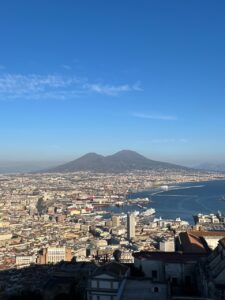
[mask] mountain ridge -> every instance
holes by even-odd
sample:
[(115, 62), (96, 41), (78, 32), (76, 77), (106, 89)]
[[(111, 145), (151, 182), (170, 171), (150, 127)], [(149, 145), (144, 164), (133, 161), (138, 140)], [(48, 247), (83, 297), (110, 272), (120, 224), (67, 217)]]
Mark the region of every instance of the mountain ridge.
[(121, 173), (129, 171), (142, 170), (142, 171), (147, 170), (189, 170), (189, 168), (182, 166), (170, 163), (152, 160), (134, 151), (130, 150), (122, 150), (111, 155), (105, 156), (92, 152), (86, 154), (74, 160), (64, 164), (42, 171), (47, 173), (58, 172), (60, 173), (82, 171), (87, 171), (107, 173)]

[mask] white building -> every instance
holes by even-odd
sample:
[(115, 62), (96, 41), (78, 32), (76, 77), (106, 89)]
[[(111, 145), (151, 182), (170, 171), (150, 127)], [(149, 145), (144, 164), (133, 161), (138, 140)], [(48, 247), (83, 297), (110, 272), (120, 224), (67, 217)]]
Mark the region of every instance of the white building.
[(66, 259), (66, 247), (48, 247), (47, 252), (47, 262), (50, 263), (55, 263), (59, 262), (63, 260), (65, 261)]
[(197, 224), (202, 224), (209, 223), (218, 224), (220, 221), (218, 217), (214, 214), (205, 215), (200, 213), (195, 216), (194, 217)]
[(135, 215), (134, 213), (128, 213), (127, 216), (127, 237), (129, 240), (133, 238), (135, 238), (135, 228), (136, 224)]
[(23, 267), (25, 267), (30, 266), (30, 264), (35, 263), (36, 263), (36, 256), (32, 255), (26, 256), (20, 255), (22, 256), (16, 256), (16, 265), (18, 268)]

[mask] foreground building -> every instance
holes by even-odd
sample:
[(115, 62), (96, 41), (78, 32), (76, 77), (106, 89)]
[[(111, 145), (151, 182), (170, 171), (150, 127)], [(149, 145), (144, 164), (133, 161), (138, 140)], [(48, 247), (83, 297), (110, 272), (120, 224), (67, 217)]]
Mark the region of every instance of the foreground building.
[(225, 300), (225, 238), (220, 240), (216, 249), (210, 252), (185, 253), (181, 252), (154, 252), (146, 251), (133, 253), (134, 263), (122, 263), (113, 261), (97, 263), (97, 261), (89, 262), (61, 262), (57, 264), (34, 265), (20, 270), (16, 269), (2, 272), (0, 287), (1, 285), (0, 298), (9, 300), (14, 299), (7, 296), (21, 296), (16, 299), (23, 299), (24, 291), (35, 293), (39, 292), (40, 300), (70, 299), (95, 300), (148, 300)]
[(205, 259), (203, 259), (199, 265), (200, 278), (199, 285), (200, 290), (201, 288), (201, 293), (204, 297), (208, 297), (212, 299), (225, 300), (225, 238), (223, 238), (219, 243), (216, 249)]
[(88, 283), (87, 295), (87, 299), (90, 300), (116, 300), (121, 285), (124, 280), (129, 274), (129, 267), (125, 265), (114, 262), (113, 262), (106, 264), (96, 269), (93, 273)]
[(170, 295), (183, 296), (191, 296), (196, 295), (197, 287), (196, 283), (197, 271), (196, 267), (201, 258), (207, 257), (207, 254), (194, 254), (192, 253), (188, 254), (177, 252), (139, 252), (134, 254), (134, 267), (142, 271), (145, 277), (150, 278), (159, 292), (163, 290), (157, 285), (164, 286), (168, 287), (163, 289), (164, 294), (162, 299), (168, 299), (168, 290)]
[(169, 292), (167, 284), (161, 282), (155, 281), (149, 278), (137, 277), (138, 278), (132, 277), (125, 279), (118, 292), (118, 294), (116, 300), (128, 300), (126, 299), (133, 300), (140, 299), (162, 300), (169, 299)]

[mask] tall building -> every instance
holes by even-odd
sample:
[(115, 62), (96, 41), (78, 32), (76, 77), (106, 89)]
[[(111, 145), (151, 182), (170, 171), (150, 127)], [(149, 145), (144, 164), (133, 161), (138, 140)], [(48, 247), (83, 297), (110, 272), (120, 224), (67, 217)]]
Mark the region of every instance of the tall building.
[(113, 215), (112, 218), (112, 225), (113, 227), (117, 227), (120, 226), (120, 216), (118, 215)]
[(136, 226), (135, 214), (133, 213), (128, 213), (127, 216), (127, 237), (129, 240), (133, 238), (135, 238), (135, 224)]

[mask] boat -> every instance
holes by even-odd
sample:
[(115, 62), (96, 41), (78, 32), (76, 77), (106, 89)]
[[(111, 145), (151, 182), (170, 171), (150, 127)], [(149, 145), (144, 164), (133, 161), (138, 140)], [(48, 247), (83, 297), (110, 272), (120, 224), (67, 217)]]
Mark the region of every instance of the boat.
[(96, 214), (95, 219), (102, 219), (104, 217), (101, 215), (97, 215)]
[(128, 203), (129, 202), (132, 204), (145, 204), (150, 202), (151, 200), (147, 197), (143, 198), (140, 198), (128, 199)]
[(154, 212), (156, 212), (154, 208), (149, 208), (151, 209), (148, 209), (141, 213), (142, 216), (147, 217), (152, 215), (156, 213)]
[(161, 188), (163, 191), (168, 191), (169, 190), (169, 186), (167, 185), (162, 185)]
[(120, 201), (119, 201), (114, 204), (118, 207), (120, 207), (124, 206), (124, 202)]

